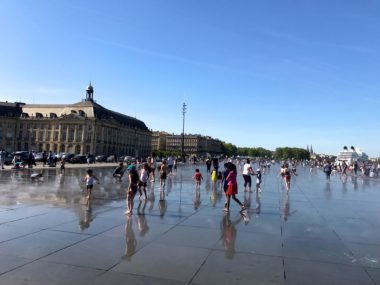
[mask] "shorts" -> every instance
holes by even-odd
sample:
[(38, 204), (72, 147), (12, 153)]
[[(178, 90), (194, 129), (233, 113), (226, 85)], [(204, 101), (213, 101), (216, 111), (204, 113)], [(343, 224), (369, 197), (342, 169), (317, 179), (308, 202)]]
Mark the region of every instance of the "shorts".
[(160, 179), (166, 179), (167, 177), (167, 176), (166, 172), (162, 172), (161, 174), (160, 172)]
[(226, 193), (228, 195), (236, 195), (238, 193), (238, 189), (237, 184), (233, 184), (235, 185), (228, 185), (228, 187)]
[(130, 186), (129, 189), (134, 193), (136, 193), (138, 189), (138, 186), (134, 184)]
[(146, 187), (147, 186), (147, 182), (139, 181), (139, 187)]
[(89, 185), (86, 185), (86, 189), (90, 189), (89, 190), (93, 189), (93, 184)]
[(228, 185), (223, 185), (223, 189), (225, 193), (226, 191), (227, 193)]
[(289, 176), (291, 175), (285, 175), (284, 178), (286, 182), (290, 182), (291, 177)]

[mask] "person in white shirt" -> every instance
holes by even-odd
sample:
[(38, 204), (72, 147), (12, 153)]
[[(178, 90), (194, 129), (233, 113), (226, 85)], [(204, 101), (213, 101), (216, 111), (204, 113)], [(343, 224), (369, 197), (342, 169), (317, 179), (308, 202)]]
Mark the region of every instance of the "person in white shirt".
[(243, 171), (244, 187), (244, 191), (247, 192), (247, 191), (252, 192), (251, 189), (251, 183), (252, 185), (251, 179), (251, 175), (255, 175), (250, 163), (250, 159), (247, 159), (246, 162), (243, 167)]

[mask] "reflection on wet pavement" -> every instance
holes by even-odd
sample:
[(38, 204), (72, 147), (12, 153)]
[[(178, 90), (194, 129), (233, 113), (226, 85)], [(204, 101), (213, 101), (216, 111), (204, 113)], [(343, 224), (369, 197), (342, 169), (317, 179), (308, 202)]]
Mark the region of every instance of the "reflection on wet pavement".
[(380, 284), (380, 180), (357, 176), (332, 176), (329, 183), (321, 172), (297, 168), (299, 175), (292, 179), (291, 188), (287, 192), (278, 174), (278, 165), (263, 173), (262, 192), (244, 192), (242, 177), (238, 174), (239, 190), (238, 198), (246, 204), (247, 210), (240, 212), (238, 204), (231, 204), (231, 212), (223, 213), (225, 199), (223, 190), (207, 176), (205, 166), (198, 165), (205, 179), (198, 190), (193, 181), (194, 166), (180, 166), (176, 174), (168, 177), (164, 188), (160, 189), (159, 181), (147, 185), (147, 199), (136, 197), (132, 216), (124, 215), (126, 208), (125, 194), (128, 185), (125, 178), (122, 182), (114, 181), (111, 168), (95, 168), (94, 173), (101, 181), (94, 186), (91, 205), (86, 205), (85, 184), (81, 181), (86, 169), (67, 169), (65, 175), (60, 175), (58, 169), (44, 169), (40, 180), (31, 181), (29, 170), (0, 172), (0, 284), (84, 284), (115, 284), (129, 282), (133, 284), (318, 284)]

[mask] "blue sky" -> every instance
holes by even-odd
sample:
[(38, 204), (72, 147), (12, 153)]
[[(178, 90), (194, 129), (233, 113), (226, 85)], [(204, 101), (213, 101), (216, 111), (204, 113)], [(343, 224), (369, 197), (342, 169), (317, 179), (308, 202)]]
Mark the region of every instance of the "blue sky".
[(336, 154), (344, 145), (360, 147), (371, 156), (380, 156), (380, 121), (377, 115), (380, 107), (380, 2), (376, 0), (322, 0), (318, 1), (304, 0), (227, 1), (221, 0), (140, 0), (136, 1), (52, 0), (0, 0), (0, 101), (22, 101), (28, 103), (75, 103), (84, 98), (86, 86), (90, 80), (94, 87), (94, 99), (105, 107), (141, 119), (152, 129), (178, 133), (182, 132), (182, 102), (186, 102), (188, 109), (186, 115), (185, 132), (212, 136), (239, 146), (274, 148), (281, 146), (305, 147), (311, 144), (317, 153)]

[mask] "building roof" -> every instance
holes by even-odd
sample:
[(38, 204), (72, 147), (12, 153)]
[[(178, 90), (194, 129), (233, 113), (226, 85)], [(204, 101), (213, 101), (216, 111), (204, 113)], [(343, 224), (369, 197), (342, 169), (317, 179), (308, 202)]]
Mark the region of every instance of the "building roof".
[(120, 124), (126, 125), (130, 127), (144, 130), (148, 130), (148, 129), (144, 122), (137, 119), (108, 109), (100, 105), (93, 101), (89, 100), (83, 100), (83, 101), (73, 104), (64, 105), (60, 104), (26, 104), (23, 107), (23, 112), (28, 113), (29, 117), (36, 116), (36, 113), (40, 113), (44, 117), (50, 117), (50, 113), (56, 114), (57, 118), (74, 113), (90, 118), (95, 118), (101, 120), (114, 120)]
[(13, 103), (7, 102), (0, 102), (0, 116), (14, 117), (18, 117), (21, 115), (22, 111), (22, 109), (21, 108), (24, 103), (18, 102)]

